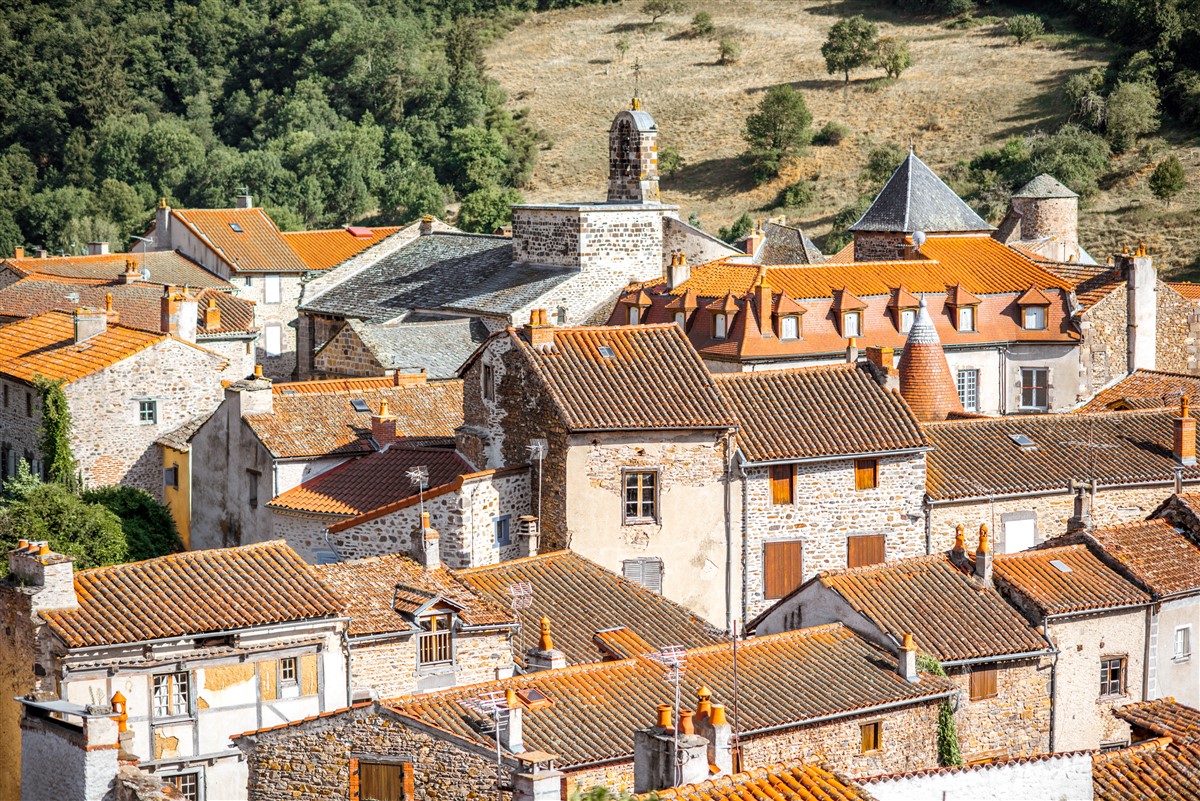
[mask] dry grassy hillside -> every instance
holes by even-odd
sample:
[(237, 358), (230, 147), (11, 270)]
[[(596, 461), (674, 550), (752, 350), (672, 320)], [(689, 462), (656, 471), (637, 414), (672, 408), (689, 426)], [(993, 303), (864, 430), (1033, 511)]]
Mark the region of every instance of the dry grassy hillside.
[[(658, 30), (646, 30), (638, 1), (535, 14), (488, 49), (488, 63), (516, 106), (529, 107), (532, 121), (546, 131), (552, 143), (542, 154), (527, 196), (536, 201), (600, 198), (604, 192), (607, 127), (615, 111), (627, 105), (633, 92), (635, 60), (642, 65), (640, 96), (660, 127), (660, 146), (677, 146), (687, 163), (678, 175), (664, 182), (664, 200), (681, 205), (683, 217), (695, 212), (711, 232), (743, 213), (771, 209), (781, 187), (799, 178), (817, 178), (817, 199), (798, 220), (815, 236), (828, 232), (831, 215), (858, 195), (857, 177), (866, 154), (875, 142), (913, 143), (920, 156), (939, 170), (1015, 134), (1059, 124), (1066, 115), (1059, 92), (1068, 75), (1105, 63), (1111, 54), (1102, 43), (1071, 35), (1051, 36), (1018, 48), (993, 23), (955, 31), (934, 20), (917, 20), (878, 5), (770, 0), (750, 6), (725, 0), (691, 0), (687, 14), (667, 19)], [(1200, 237), (1191, 226), (1200, 197), (1200, 151), (1176, 148), (1194, 176), (1187, 193), (1172, 205), (1169, 232), (1159, 232), (1164, 210), (1145, 191), (1145, 177), (1154, 164), (1139, 153), (1125, 158), (1119, 167), (1128, 172), (1149, 165), (1103, 192), (1084, 215), (1085, 244), (1103, 255), (1114, 243), (1143, 237), (1152, 247), (1168, 249), (1161, 260), (1178, 266), (1197, 257)], [(756, 188), (737, 156), (743, 149), (741, 126), (765, 89), (787, 81), (803, 91), (817, 127), (832, 119), (847, 124), (855, 134), (835, 147), (813, 147), (773, 184)], [(914, 64), (897, 83), (880, 86), (881, 71), (868, 68), (853, 75), (850, 87), (826, 73), (820, 49), (830, 26), (843, 15), (862, 12), (879, 24), (882, 34), (902, 37), (910, 41)], [(719, 66), (715, 40), (688, 38), (684, 33), (694, 12), (709, 11), (717, 26), (741, 29), (742, 56), (736, 65)], [(631, 46), (622, 59), (615, 46), (623, 36)]]

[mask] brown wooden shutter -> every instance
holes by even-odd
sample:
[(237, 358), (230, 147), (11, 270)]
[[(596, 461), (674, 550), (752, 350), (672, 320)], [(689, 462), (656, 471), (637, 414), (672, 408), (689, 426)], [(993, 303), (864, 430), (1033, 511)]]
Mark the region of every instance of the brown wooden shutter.
[(970, 673), (970, 700), (977, 700), (991, 698), (997, 696), (997, 668), (975, 669)]
[(273, 660), (259, 662), (258, 664), (260, 687), (260, 697), (262, 701), (272, 701), (278, 699), (277, 690), (277, 662)]
[(782, 598), (800, 585), (803, 579), (802, 542), (798, 540), (769, 542), (764, 545), (764, 598), (769, 599)]
[(377, 763), (359, 760), (360, 801), (404, 801), (413, 795), (406, 795), (412, 782), (410, 765), (398, 763)]
[(770, 467), (770, 477), (772, 501), (772, 505), (789, 505), (793, 503), (794, 481), (794, 465), (775, 465)]
[(886, 559), (885, 535), (869, 535), (855, 536), (847, 538), (847, 566), (853, 568), (883, 563)]
[(878, 485), (877, 479), (878, 463), (876, 459), (859, 459), (855, 461), (855, 485), (857, 490), (875, 489)]
[(315, 653), (299, 657), (298, 666), (300, 677), (301, 695), (308, 696), (318, 694), (318, 657)]

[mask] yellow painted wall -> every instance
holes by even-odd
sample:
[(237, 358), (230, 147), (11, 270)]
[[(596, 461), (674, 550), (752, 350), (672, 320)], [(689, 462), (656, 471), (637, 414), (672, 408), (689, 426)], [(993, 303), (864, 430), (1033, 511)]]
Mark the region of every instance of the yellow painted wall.
[(178, 470), (178, 487), (164, 486), (163, 495), (164, 501), (176, 523), (184, 549), (190, 549), (191, 486), (190, 451), (180, 451), (162, 445), (164, 471), (175, 466)]

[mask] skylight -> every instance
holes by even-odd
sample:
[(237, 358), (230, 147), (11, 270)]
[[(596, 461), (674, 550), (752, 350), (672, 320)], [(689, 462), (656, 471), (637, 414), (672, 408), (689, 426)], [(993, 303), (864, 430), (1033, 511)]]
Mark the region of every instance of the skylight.
[(1030, 438), (1024, 434), (1018, 433), (1008, 435), (1011, 440), (1018, 446), (1024, 450), (1037, 448), (1036, 443)]
[(364, 400), (355, 398), (350, 401), (350, 402), (354, 410), (361, 413), (368, 413), (371, 411), (369, 405)]
[(234, 222), (230, 222), (229, 225), (233, 232), (238, 233), (242, 233), (244, 232), (242, 228), (238, 223)]
[(1073, 572), (1071, 567), (1060, 560), (1054, 559), (1048, 563), (1060, 572), (1065, 573)]
[(281, 394), (286, 395), (295, 395), (299, 394), (297, 390), (293, 388), (285, 388), (281, 390)]
[(598, 350), (601, 356), (608, 359), (615, 358), (615, 351), (611, 347), (607, 346), (599, 346)]

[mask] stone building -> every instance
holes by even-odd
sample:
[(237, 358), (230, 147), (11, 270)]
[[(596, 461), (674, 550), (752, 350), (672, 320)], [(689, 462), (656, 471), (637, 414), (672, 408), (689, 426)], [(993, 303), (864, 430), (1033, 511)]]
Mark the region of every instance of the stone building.
[(526, 327), (498, 332), (462, 366), (464, 422), (457, 434), (458, 451), (472, 464), (490, 469), (529, 464), (533, 449), (544, 448), (544, 456), (530, 473), (534, 502), (540, 510), (542, 549), (569, 547), (608, 568), (638, 580), (727, 628), (738, 609), (739, 513), (732, 469), (734, 423), (714, 382), (680, 331), (671, 325), (623, 327), (557, 327), (546, 323), (544, 309)]
[(997, 240), (1028, 253), (1031, 257), (1066, 264), (1095, 264), (1094, 260), (1080, 244), (1078, 234), (1078, 195), (1048, 174), (1043, 173), (1032, 179), (1013, 194), (1007, 214), (993, 235)]
[[(234, 549), (192, 552), (73, 573), (71, 558), (51, 552), (44, 544), (23, 544), (9, 554), (9, 575), (0, 586), (0, 614), (11, 637), (0, 667), (4, 697), (28, 696), (36, 701), (101, 706), (120, 692), (133, 742), (128, 746), (145, 770), (170, 779), (190, 799), (245, 799), (246, 766), (229, 747), (229, 737), (251, 725), (266, 727), (347, 706), (348, 675), (342, 639), (346, 624), (338, 599), (284, 543), (274, 542)], [(0, 706), (0, 725), (7, 745), (0, 754), (0, 797), (25, 797), (18, 792), (24, 735), (35, 736), (29, 727), (20, 725), (21, 707), (11, 701)]]
[(742, 532), (742, 621), (758, 614), (821, 570), (858, 566), (926, 553), (924, 529), (925, 454), (929, 447), (910, 409), (896, 392), (884, 388), (885, 374), (870, 363), (714, 375), (716, 383), (735, 416), (738, 427), (737, 446), (742, 513), (738, 527)]
[(1161, 370), (1137, 370), (1121, 380), (1100, 391), (1085, 404), (1073, 411), (1080, 413), (1158, 409), (1178, 406), (1181, 398), (1186, 396), (1190, 405), (1200, 404), (1200, 376)]
[(960, 692), (954, 715), (962, 756), (966, 762), (1034, 756), (1048, 750), (1052, 694), (1050, 690), (1053, 650), (1045, 638), (1005, 601), (986, 574), (987, 560), (979, 561), (958, 542), (952, 551), (861, 568), (823, 572), (752, 621), (747, 629), (763, 634), (839, 621), (894, 654), (899, 652), (906, 635), (911, 635), (919, 649), (939, 661)]
[[(663, 679), (663, 665), (645, 657), (538, 672), (486, 684), (361, 705), (321, 718), (236, 737), (250, 769), (250, 799), (342, 796), (353, 783), (376, 780), (376, 771), (386, 771), (409, 786), (414, 799), (467, 799), (497, 792), (497, 736), (500, 740), (499, 768), (505, 785), (529, 770), (529, 760), (546, 760), (551, 753), (565, 799), (573, 790), (603, 785), (618, 791), (635, 786), (635, 732), (662, 734), (660, 704), (665, 704), (668, 727), (673, 687)], [(935, 766), (937, 705), (955, 691), (950, 681), (915, 671), (915, 653), (899, 660), (840, 625), (832, 625), (743, 641), (738, 647), (738, 754), (731, 753), (726, 705), (735, 697), (730, 644), (687, 650), (686, 705), (695, 697), (699, 714), (681, 711), (680, 727), (695, 719), (697, 736), (709, 720), (709, 735), (696, 756), (704, 773), (756, 768), (788, 759), (813, 760), (820, 756), (831, 769), (854, 777)], [(480, 727), (493, 713), (504, 717), (498, 736)]]
[(43, 406), (34, 383), (38, 376), (61, 381), (73, 421), (71, 444), (85, 486), (97, 486), (121, 483), (142, 488), (161, 500), (163, 496), (163, 477), (156, 439), (200, 412), (216, 408), (220, 401), (223, 381), (235, 377), (234, 369), (224, 357), (194, 343), (178, 323), (197, 323), (195, 303), (184, 294), (161, 298), (164, 318), (171, 317), (170, 333), (153, 333), (110, 323), (106, 312), (79, 308), (72, 314), (53, 311), (0, 326), (0, 480), (15, 475), (18, 462), (25, 459), (39, 475), (43, 472), (39, 432)]

